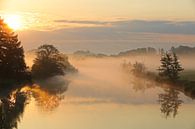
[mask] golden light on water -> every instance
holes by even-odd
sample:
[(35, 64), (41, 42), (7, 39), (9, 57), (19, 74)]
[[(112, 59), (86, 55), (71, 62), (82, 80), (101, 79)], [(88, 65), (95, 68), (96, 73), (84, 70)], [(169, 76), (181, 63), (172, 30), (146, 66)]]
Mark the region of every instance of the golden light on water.
[(15, 30), (19, 30), (23, 28), (23, 26), (22, 19), (20, 15), (11, 14), (9, 15), (5, 15), (4, 18), (5, 23), (12, 29)]

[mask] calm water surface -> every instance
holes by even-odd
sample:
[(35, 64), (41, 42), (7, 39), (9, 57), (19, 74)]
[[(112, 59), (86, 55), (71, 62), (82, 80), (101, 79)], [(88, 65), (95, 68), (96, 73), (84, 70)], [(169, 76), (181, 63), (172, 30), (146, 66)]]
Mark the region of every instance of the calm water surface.
[[(24, 91), (29, 93), (27, 103), (23, 111), (20, 111), (16, 116), (12, 115), (13, 119), (17, 116), (21, 116), (20, 120), (16, 119), (19, 129), (75, 129), (149, 129), (195, 129), (195, 102), (193, 99), (174, 89), (157, 86), (152, 82), (143, 79), (135, 78), (131, 76), (127, 76), (120, 68), (121, 60), (106, 60), (102, 61), (102, 59), (86, 59), (88, 60), (75, 61), (71, 62), (79, 69), (79, 73), (76, 75), (69, 75), (65, 77), (66, 79), (59, 77), (54, 78), (50, 80), (45, 84), (39, 84), (49, 86), (49, 88), (41, 88), (35, 85), (31, 88), (27, 87), (21, 89), (20, 92)], [(13, 120), (8, 120), (8, 122), (13, 121)], [(13, 107), (17, 107), (15, 104)]]

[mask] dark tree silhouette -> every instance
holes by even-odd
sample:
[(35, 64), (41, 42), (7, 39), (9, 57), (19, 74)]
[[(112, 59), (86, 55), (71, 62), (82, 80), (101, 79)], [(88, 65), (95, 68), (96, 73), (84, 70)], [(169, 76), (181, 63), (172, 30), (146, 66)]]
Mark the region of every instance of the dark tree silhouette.
[(161, 60), (161, 65), (159, 69), (157, 70), (159, 70), (159, 74), (162, 78), (173, 82), (179, 79), (179, 73), (184, 70), (181, 66), (181, 65), (178, 60), (177, 55), (175, 53), (171, 53), (165, 52), (167, 53), (163, 53), (160, 62)]
[(146, 73), (146, 68), (144, 64), (142, 63), (137, 62), (134, 64), (133, 65), (132, 73), (137, 76), (138, 76), (142, 75)]
[(184, 70), (181, 66), (180, 61), (179, 63), (178, 58), (176, 54), (177, 53), (173, 53), (173, 76), (174, 80), (178, 80), (179, 78), (179, 73)]
[(18, 41), (18, 36), (6, 25), (2, 19), (0, 19), (0, 80), (1, 84), (3, 82), (22, 82), (25, 80), (30, 80), (30, 72), (29, 72), (24, 60), (24, 51), (20, 41)]
[(58, 50), (52, 45), (43, 45), (39, 47), (37, 52), (37, 56), (32, 67), (32, 74), (34, 78), (39, 80), (40, 79), (45, 79), (58, 75), (64, 75), (66, 67), (64, 63), (65, 59), (66, 58), (63, 58)]

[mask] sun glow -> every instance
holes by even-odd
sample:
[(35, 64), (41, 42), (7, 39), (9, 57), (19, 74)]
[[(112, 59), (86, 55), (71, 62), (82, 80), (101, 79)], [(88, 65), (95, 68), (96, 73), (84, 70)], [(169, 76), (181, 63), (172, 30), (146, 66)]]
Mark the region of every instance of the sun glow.
[(17, 15), (5, 15), (4, 20), (6, 24), (7, 22), (7, 24), (11, 29), (16, 30), (22, 29), (23, 25), (22, 27), (22, 20), (21, 16)]

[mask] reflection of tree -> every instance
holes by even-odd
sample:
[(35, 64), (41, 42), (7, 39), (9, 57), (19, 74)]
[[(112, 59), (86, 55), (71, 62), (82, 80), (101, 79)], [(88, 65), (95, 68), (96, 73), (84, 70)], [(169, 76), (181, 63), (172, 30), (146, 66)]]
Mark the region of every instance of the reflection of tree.
[(39, 87), (41, 86), (37, 86), (31, 89), (31, 90), (33, 97), (34, 97), (36, 102), (37, 102), (38, 106), (42, 108), (43, 110), (50, 111), (54, 109), (59, 106), (59, 105), (61, 101), (64, 97), (64, 95), (63, 94), (59, 94), (52, 92), (48, 92), (48, 90), (46, 90)]
[(11, 94), (7, 96), (9, 97), (4, 97), (0, 98), (0, 129), (8, 129), (17, 128), (17, 122), (21, 120), (20, 119), (24, 111), (24, 109), (27, 103), (27, 94), (24, 92), (17, 91), (12, 93)]
[(51, 78), (42, 82), (40, 82), (29, 89), (32, 94), (32, 97), (36, 99), (35, 100), (37, 103), (40, 108), (47, 111), (50, 111), (56, 108), (60, 105), (61, 99), (62, 101), (64, 97), (64, 93), (67, 89), (69, 84), (69, 81), (64, 80), (64, 78), (56, 77), (52, 77), (54, 78)]
[(160, 109), (163, 114), (165, 114), (165, 116), (166, 118), (170, 116), (171, 116), (172, 113), (173, 117), (175, 117), (178, 113), (178, 111), (179, 105), (180, 107), (183, 102), (184, 101), (180, 100), (179, 96), (179, 92), (173, 89), (169, 88), (170, 89), (165, 89), (165, 93), (159, 94), (159, 102), (161, 105), (161, 109)]
[(38, 106), (47, 111), (53, 110), (54, 109), (58, 107), (61, 101), (64, 97), (64, 93), (67, 89), (69, 82), (64, 80), (59, 81), (58, 78), (53, 78), (53, 79), (42, 82), (40, 85), (36, 85), (23, 87), (14, 91), (7, 91), (5, 90), (0, 92), (0, 129), (10, 129), (17, 128), (17, 123), (19, 122), (27, 104), (32, 97), (35, 98), (36, 103), (37, 101)]
[(132, 78), (132, 82), (131, 80), (133, 87), (133, 89), (136, 91), (143, 91), (143, 92), (147, 89), (154, 87), (156, 85), (155, 82), (148, 79), (141, 78), (133, 76)]

